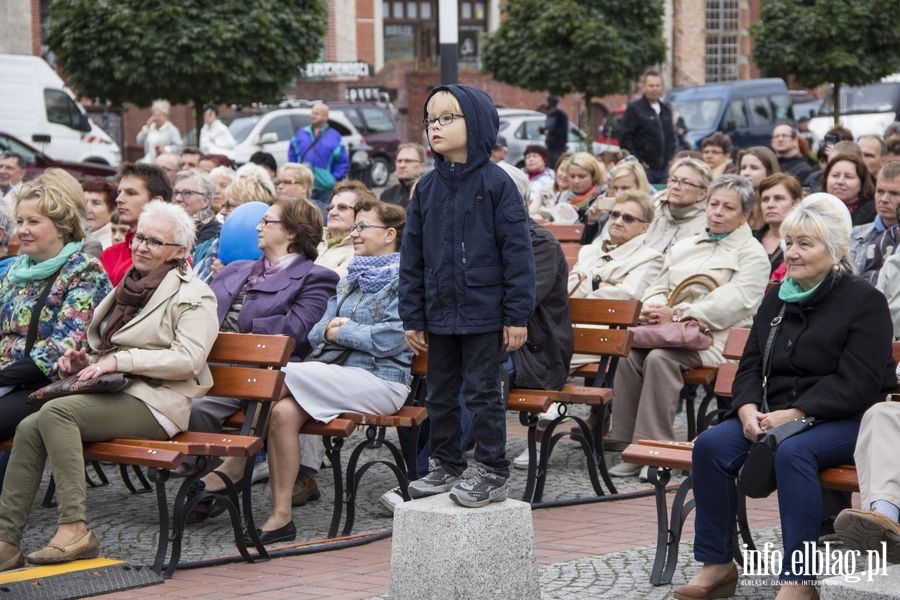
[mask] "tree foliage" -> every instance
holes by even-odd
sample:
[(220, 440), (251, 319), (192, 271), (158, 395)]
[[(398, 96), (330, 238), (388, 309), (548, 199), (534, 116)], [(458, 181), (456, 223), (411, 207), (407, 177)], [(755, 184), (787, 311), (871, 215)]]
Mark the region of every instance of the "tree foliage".
[(587, 98), (628, 91), (631, 82), (639, 78), (645, 69), (665, 59), (665, 44), (663, 38), (663, 6), (661, 0), (553, 0), (514, 0), (505, 5), (506, 18), (485, 44), (483, 55), (483, 68), (499, 81), (531, 90), (546, 90), (558, 95), (581, 91)]
[(835, 119), (839, 118), (839, 100), (840, 86), (844, 84), (857, 86), (877, 81), (882, 77), (900, 71), (900, 22), (896, 17), (900, 12), (900, 0), (767, 0), (763, 0), (759, 23), (750, 28), (754, 43), (754, 59), (758, 65), (781, 75), (794, 75), (800, 84), (811, 87), (826, 83), (835, 84)]
[(146, 107), (155, 99), (165, 98), (174, 103), (194, 102), (243, 103), (274, 100), (298, 74), (298, 68), (318, 57), (326, 27), (325, 0), (184, 0), (55, 0), (51, 6), (47, 43), (56, 56), (72, 87), (81, 95), (115, 103), (129, 102)]

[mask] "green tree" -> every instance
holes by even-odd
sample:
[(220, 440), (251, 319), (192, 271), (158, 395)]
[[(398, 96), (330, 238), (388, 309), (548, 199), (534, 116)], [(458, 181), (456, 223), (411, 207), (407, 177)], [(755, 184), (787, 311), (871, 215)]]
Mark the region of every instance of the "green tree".
[[(638, 79), (644, 70), (665, 59), (665, 44), (663, 38), (663, 5), (661, 0), (553, 0), (512, 0), (504, 8), (507, 17), (485, 43), (482, 61), (484, 70), (500, 81), (530, 90), (546, 90), (558, 96), (578, 91), (584, 95), (586, 107), (590, 106), (591, 98), (610, 94), (627, 92), (632, 81)], [(588, 121), (588, 130), (593, 132), (592, 124)]]
[(81, 95), (118, 104), (128, 102), (148, 107), (154, 99), (164, 98), (174, 103), (195, 102), (199, 132), (200, 108), (206, 103), (248, 103), (275, 100), (298, 74), (298, 68), (318, 57), (325, 32), (327, 14), (324, 0), (196, 0), (182, 1), (160, 0), (54, 0), (50, 10), (50, 22), (46, 38), (71, 86)]
[(862, 85), (876, 81), (886, 75), (900, 71), (900, 22), (896, 17), (900, 12), (900, 0), (763, 0), (759, 23), (750, 28), (754, 43), (754, 59), (758, 65), (780, 75), (794, 75), (800, 84), (811, 87), (826, 83), (834, 84), (834, 116), (836, 124), (840, 118), (840, 94), (842, 85)]

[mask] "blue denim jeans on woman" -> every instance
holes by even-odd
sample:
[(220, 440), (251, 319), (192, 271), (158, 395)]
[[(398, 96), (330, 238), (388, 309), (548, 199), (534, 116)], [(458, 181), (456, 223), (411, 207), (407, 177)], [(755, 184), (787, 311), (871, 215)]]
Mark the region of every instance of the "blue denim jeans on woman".
[[(813, 580), (816, 576), (791, 572), (793, 552), (804, 553), (804, 542), (814, 542), (818, 539), (822, 514), (822, 492), (818, 476), (821, 469), (852, 462), (860, 422), (852, 420), (838, 420), (823, 423), (785, 440), (778, 449), (775, 466), (780, 517), (784, 547), (783, 563), (780, 575), (781, 580)], [(734, 417), (705, 431), (694, 442), (691, 474), (695, 501), (695, 529), (694, 556), (699, 563), (731, 563), (734, 549), (737, 493), (734, 480), (744, 462), (751, 443), (744, 437), (740, 420)]]

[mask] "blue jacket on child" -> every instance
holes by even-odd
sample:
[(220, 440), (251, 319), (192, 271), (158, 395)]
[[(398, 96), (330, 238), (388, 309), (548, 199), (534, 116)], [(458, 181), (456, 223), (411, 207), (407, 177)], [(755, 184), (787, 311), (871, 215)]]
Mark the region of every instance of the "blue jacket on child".
[(500, 331), (504, 325), (525, 327), (534, 306), (535, 268), (524, 202), (512, 180), (501, 168), (490, 161), (490, 151), (498, 132), (498, 114), (489, 96), (479, 89), (458, 85), (436, 87), (431, 93), (446, 89), (459, 101), (467, 129), (467, 159), (465, 164), (451, 163), (435, 152), (435, 169), (419, 179), (409, 206), (401, 250), (399, 311), (406, 330), (426, 331), (440, 335), (473, 334)]

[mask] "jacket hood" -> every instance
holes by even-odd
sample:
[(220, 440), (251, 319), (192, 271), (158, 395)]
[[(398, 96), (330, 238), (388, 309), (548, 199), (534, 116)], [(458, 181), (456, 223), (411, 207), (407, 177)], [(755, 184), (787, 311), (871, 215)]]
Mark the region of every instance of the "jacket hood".
[[(462, 172), (469, 172), (480, 167), (489, 162), (491, 149), (497, 137), (499, 126), (499, 117), (496, 109), (489, 95), (482, 90), (469, 86), (452, 84), (439, 86), (433, 89), (429, 95), (423, 108), (423, 118), (427, 118), (427, 108), (428, 102), (434, 94), (440, 91), (448, 91), (457, 99), (464, 115), (467, 133), (467, 160)], [(447, 166), (445, 159), (441, 154), (434, 151), (435, 169), (442, 173)]]

